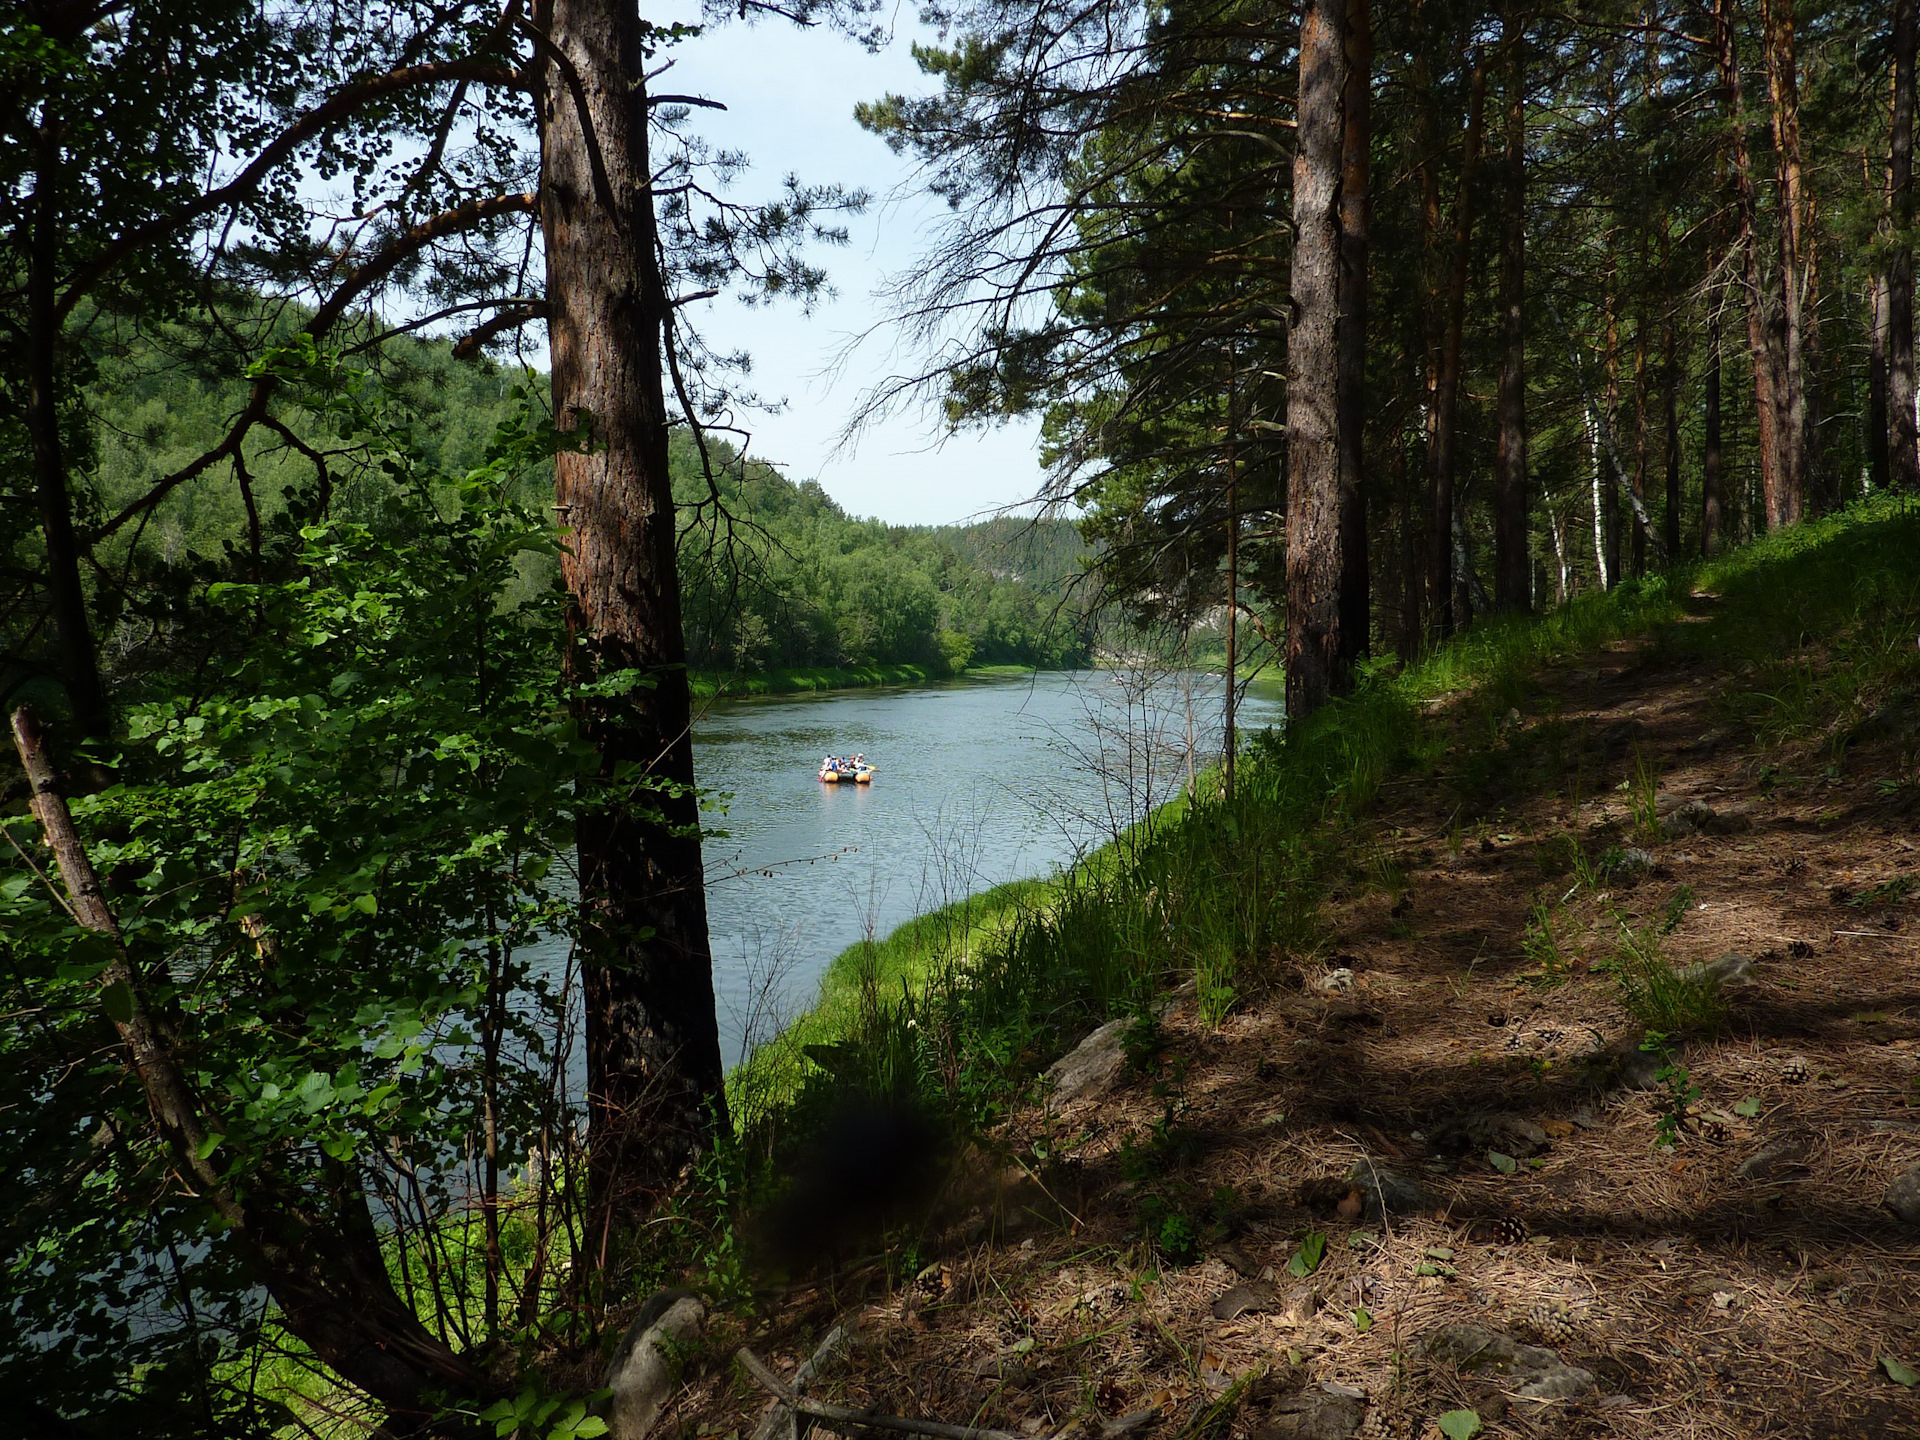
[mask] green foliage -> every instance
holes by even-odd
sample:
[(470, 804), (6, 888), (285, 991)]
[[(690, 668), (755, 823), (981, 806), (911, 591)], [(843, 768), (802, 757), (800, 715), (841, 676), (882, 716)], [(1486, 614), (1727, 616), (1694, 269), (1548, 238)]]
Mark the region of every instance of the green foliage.
[[(507, 1318), (481, 1306), (483, 1272), (511, 1294), (568, 1234), (550, 1218), (501, 1240), (518, 1261), (491, 1261), (473, 1196), (505, 1186), (543, 1140), (560, 1187), (572, 1124), (551, 1077), (564, 1060), (567, 973), (535, 947), (575, 926), (569, 860), (576, 817), (608, 791), (645, 785), (637, 774), (601, 776), (555, 681), (563, 595), (523, 585), (522, 561), (552, 559), (551, 525), (513, 491), (560, 441), (530, 410), (495, 435), (482, 464), (458, 476), (437, 471), (389, 423), (381, 391), (304, 346), (270, 361), (332, 425), (357, 436), (386, 490), (377, 515), (273, 529), (267, 579), (209, 585), (199, 599), (234, 639), (189, 686), (133, 707), (113, 786), (72, 803), (154, 1010), (192, 1059), (194, 1086), (218, 1127), (207, 1148), (231, 1186), (292, 1193), (323, 1232), (350, 1233), (374, 1196), (401, 1286), (454, 1344)], [(100, 956), (27, 859), (39, 849), (30, 819), (13, 815), (0, 893), (7, 1009), (36, 1019), (0, 1037), (0, 1147), (13, 1206), (0, 1240), (10, 1299), (0, 1318), (0, 1388), (56, 1398), (63, 1413), (104, 1424), (117, 1405), (144, 1403), (169, 1366), (190, 1355), (197, 1385), (249, 1396), (252, 1368), (218, 1363), (272, 1324), (207, 1203), (169, 1183), (166, 1150), (102, 1020), (126, 1003), (94, 989)], [(493, 1134), (497, 1168), (481, 1165), (473, 1140)], [(552, 1296), (534, 1282), (528, 1319), (541, 1317)], [(443, 1227), (423, 1250), (412, 1226)]]
[(1550, 985), (1564, 983), (1569, 966), (1556, 930), (1555, 908), (1544, 897), (1535, 896), (1522, 943), (1523, 954), (1536, 971), (1541, 982)]
[(1294, 1278), (1304, 1278), (1316, 1272), (1323, 1260), (1326, 1246), (1326, 1234), (1313, 1229), (1305, 1234), (1288, 1262), (1286, 1272)]
[(1641, 1042), (1641, 1050), (1662, 1056), (1662, 1063), (1655, 1073), (1655, 1081), (1665, 1088), (1656, 1124), (1658, 1147), (1674, 1149), (1682, 1137), (1691, 1106), (1701, 1098), (1703, 1092), (1692, 1080), (1689, 1069), (1681, 1061), (1677, 1050), (1668, 1043), (1669, 1037), (1662, 1032), (1649, 1030)]
[(1663, 954), (1659, 931), (1651, 927), (1637, 929), (1622, 923), (1620, 941), (1615, 951), (1614, 968), (1622, 1003), (1650, 1032), (1661, 1034), (1713, 1034), (1723, 1025), (1727, 1015), (1727, 1002), (1714, 981), (1690, 976), (1670, 964)]

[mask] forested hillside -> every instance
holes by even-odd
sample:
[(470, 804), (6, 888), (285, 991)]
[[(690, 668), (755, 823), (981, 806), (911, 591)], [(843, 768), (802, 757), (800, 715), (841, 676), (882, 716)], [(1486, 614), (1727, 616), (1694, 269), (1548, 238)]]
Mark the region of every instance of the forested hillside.
[[(706, 464), (690, 430), (681, 426), (670, 439), (689, 661), (696, 669), (750, 674), (776, 668), (914, 665), (950, 674), (974, 665), (1079, 666), (1091, 658), (1093, 588), (1079, 588), (1090, 552), (1069, 520), (1011, 517), (943, 527), (895, 526), (848, 516), (815, 481), (796, 485), (768, 464), (744, 459), (721, 436), (706, 437)], [(95, 458), (93, 498), (105, 519), (149, 493), (178, 467), (219, 445), (232, 415), (244, 408), (247, 386), (239, 360), (225, 347), (210, 347), (183, 325), (123, 343), (99, 338), (86, 391), (87, 443)], [(312, 471), (298, 444), (327, 448), (344, 437), (325, 435), (325, 420), (298, 417), (245, 450), (249, 486), (179, 485), (127, 537), (128, 570), (161, 592), (219, 575), (228, 555), (248, 551), (252, 531), (272, 532), (311, 487)], [(452, 476), (481, 465), (497, 427), (515, 414), (522, 389), (545, 404), (546, 377), (484, 359), (456, 360), (441, 346), (398, 336), (359, 355), (388, 418), (405, 428), (422, 462)], [(356, 475), (326, 502), (335, 516), (377, 519), (390, 488), (377, 471)], [(524, 479), (526, 502), (547, 510), (553, 503), (551, 466), (542, 464)]]

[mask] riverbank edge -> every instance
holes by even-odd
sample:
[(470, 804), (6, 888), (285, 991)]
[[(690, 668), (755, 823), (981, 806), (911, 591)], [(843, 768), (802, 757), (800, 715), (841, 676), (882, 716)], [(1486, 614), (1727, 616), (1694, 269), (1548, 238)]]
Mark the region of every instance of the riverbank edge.
[(925, 665), (892, 664), (849, 667), (784, 667), (751, 674), (692, 670), (689, 674), (690, 691), (695, 700), (817, 693), (896, 686), (913, 686), (940, 683), (952, 680), (1022, 678), (1036, 673), (1035, 667), (1018, 665), (973, 666), (957, 674), (941, 673)]
[[(1496, 725), (1540, 669), (1576, 655), (1651, 634), (1681, 618), (1681, 599), (1696, 588), (1711, 589), (1789, 559), (1857, 526), (1888, 522), (1900, 513), (1897, 503), (1876, 498), (1704, 561), (1576, 599), (1541, 615), (1489, 619), (1409, 666), (1386, 659), (1367, 665), (1354, 695), (1331, 703), (1294, 735), (1242, 758), (1242, 784), (1279, 798), (1301, 825), (1294, 927), (1306, 931), (1325, 891), (1321, 857), (1309, 852), (1369, 811), (1379, 787), (1391, 775), (1420, 767), (1422, 744), (1431, 742), (1418, 721), (1438, 708), (1477, 703)], [(1009, 882), (915, 917), (888, 933), (851, 945), (827, 966), (816, 1002), (732, 1072), (728, 1084), (736, 1115), (764, 1117), (793, 1103), (822, 1047), (861, 1043), (861, 1026), (872, 1024), (874, 1004), (895, 1005), (923, 996), (937, 976), (966, 978), (984, 952), (1022, 928), (1049, 928), (1070, 899), (1073, 914), (1060, 925), (1084, 926), (1111, 886), (1117, 905), (1134, 838), (1109, 843), (1055, 876)], [(1211, 826), (1218, 816), (1201, 816), (1201, 826), (1182, 825), (1190, 802), (1184, 795), (1137, 827), (1163, 842), (1171, 837), (1200, 851), (1224, 852), (1237, 843), (1226, 826), (1217, 835), (1178, 833)], [(1164, 969), (1157, 988), (1170, 989), (1196, 975), (1229, 998), (1235, 955)], [(1078, 1034), (1061, 1032), (1054, 1053), (1064, 1053)], [(1169, 937), (1169, 953), (1180, 959), (1184, 949)]]

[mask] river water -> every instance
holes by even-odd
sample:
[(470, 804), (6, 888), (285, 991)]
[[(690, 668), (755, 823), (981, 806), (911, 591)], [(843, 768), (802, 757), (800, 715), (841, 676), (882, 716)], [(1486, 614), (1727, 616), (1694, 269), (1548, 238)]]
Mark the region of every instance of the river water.
[[(915, 915), (1012, 879), (1047, 876), (1174, 795), (1220, 749), (1222, 680), (1208, 675), (1083, 671), (905, 687), (715, 702), (695, 724), (696, 775), (703, 792), (726, 797), (704, 849), (719, 1018), (726, 1062), (738, 1061), (748, 1033), (809, 1004), (831, 959), (866, 935), (882, 936)], [(822, 756), (859, 751), (877, 768), (871, 785), (825, 785), (816, 778)], [(1256, 683), (1241, 701), (1240, 728), (1247, 733), (1279, 721), (1279, 688)]]

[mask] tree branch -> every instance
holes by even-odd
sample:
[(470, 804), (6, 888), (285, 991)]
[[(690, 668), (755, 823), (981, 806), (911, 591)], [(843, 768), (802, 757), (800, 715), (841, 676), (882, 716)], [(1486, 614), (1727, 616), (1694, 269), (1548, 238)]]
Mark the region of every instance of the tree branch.
[(56, 318), (63, 320), (98, 282), (132, 254), (180, 230), (202, 216), (245, 198), (303, 145), (327, 132), (363, 105), (415, 86), (454, 81), (499, 85), (524, 90), (532, 88), (528, 76), (493, 62), (471, 58), (407, 67), (342, 87), (276, 137), (232, 180), (175, 211), (141, 225), (107, 246), (97, 259), (79, 270), (69, 281), (57, 305)]

